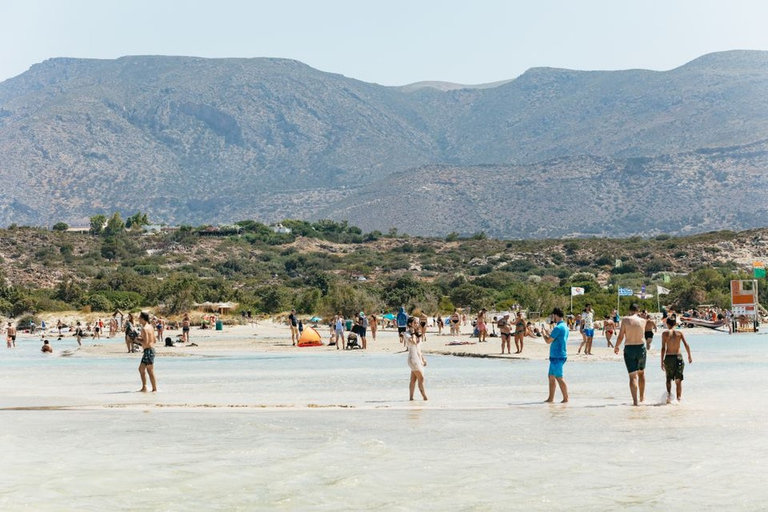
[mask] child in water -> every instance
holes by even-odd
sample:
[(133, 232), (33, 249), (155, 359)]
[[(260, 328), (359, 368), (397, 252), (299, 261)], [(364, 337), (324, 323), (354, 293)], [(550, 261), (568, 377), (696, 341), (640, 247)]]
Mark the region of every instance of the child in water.
[(661, 363), (662, 369), (666, 374), (667, 404), (671, 403), (671, 383), (674, 379), (676, 386), (676, 395), (677, 401), (681, 401), (683, 373), (685, 365), (680, 349), (681, 341), (684, 346), (688, 355), (688, 362), (692, 363), (691, 351), (683, 333), (675, 330), (676, 321), (675, 317), (670, 316), (665, 320), (669, 330), (662, 333)]
[(426, 365), (426, 361), (423, 356), (421, 349), (422, 333), (416, 317), (410, 317), (407, 324), (406, 345), (408, 352), (408, 365), (411, 371), (409, 388), (410, 396), (410, 400), (413, 402), (416, 383), (424, 401), (428, 400), (424, 387), (424, 368)]

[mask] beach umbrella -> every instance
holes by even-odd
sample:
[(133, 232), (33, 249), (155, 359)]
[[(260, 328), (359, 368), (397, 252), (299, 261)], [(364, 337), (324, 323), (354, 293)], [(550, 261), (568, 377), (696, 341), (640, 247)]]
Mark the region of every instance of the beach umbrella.
[(384, 319), (391, 320), (395, 320), (395, 315), (391, 314), (384, 314), (383, 317)]
[(310, 322), (318, 322), (322, 321), (322, 318), (316, 316), (311, 318), (310, 317)]

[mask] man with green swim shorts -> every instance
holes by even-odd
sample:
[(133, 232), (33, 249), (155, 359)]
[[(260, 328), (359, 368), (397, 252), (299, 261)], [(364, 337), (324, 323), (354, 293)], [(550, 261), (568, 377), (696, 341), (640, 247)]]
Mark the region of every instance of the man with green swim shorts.
[(624, 351), (624, 360), (629, 376), (629, 384), (634, 406), (638, 406), (640, 402), (644, 402), (645, 380), (644, 372), (646, 364), (646, 347), (644, 337), (644, 331), (646, 320), (638, 315), (639, 308), (637, 304), (632, 304), (629, 309), (630, 315), (621, 319), (620, 328), (614, 351), (618, 355), (620, 346), (626, 338), (626, 345)]
[(550, 332), (543, 328), (543, 338), (550, 347), (550, 364), (548, 373), (549, 387), (549, 394), (546, 403), (553, 403), (555, 394), (556, 384), (559, 385), (563, 398), (562, 403), (566, 403), (569, 401), (567, 385), (563, 377), (563, 367), (567, 359), (567, 354), (566, 347), (569, 331), (563, 320), (564, 314), (560, 308), (554, 308), (552, 315), (556, 325)]

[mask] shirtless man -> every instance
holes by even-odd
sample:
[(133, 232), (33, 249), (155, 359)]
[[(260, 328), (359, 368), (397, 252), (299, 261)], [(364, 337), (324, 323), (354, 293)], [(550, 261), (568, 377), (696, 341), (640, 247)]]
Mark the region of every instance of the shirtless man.
[(139, 368), (139, 372), (141, 377), (142, 385), (140, 392), (147, 392), (146, 379), (146, 374), (148, 374), (152, 388), (152, 392), (157, 392), (157, 387), (154, 372), (154, 365), (155, 353), (154, 346), (156, 342), (155, 329), (150, 323), (149, 313), (141, 311), (139, 321), (141, 327), (139, 339), (143, 349), (143, 354)]
[(8, 322), (7, 327), (7, 348), (11, 348), (17, 346), (15, 345), (17, 333), (16, 327), (10, 322)]
[(661, 364), (662, 369), (666, 374), (667, 404), (671, 403), (671, 383), (674, 379), (676, 386), (676, 396), (678, 401), (681, 401), (683, 373), (685, 365), (680, 350), (680, 343), (682, 342), (687, 352), (689, 363), (692, 363), (691, 351), (683, 333), (675, 330), (676, 319), (668, 317), (666, 323), (669, 330), (662, 332)]
[(654, 332), (658, 330), (654, 321), (644, 309), (643, 316), (646, 320), (644, 331), (644, 337), (646, 342), (646, 346), (647, 350), (651, 349)]
[(614, 350), (615, 354), (619, 354), (621, 344), (626, 337), (626, 345), (624, 351), (624, 360), (629, 376), (629, 384), (634, 406), (638, 406), (640, 402), (644, 402), (645, 380), (644, 372), (646, 363), (646, 347), (643, 337), (646, 320), (638, 316), (638, 304), (632, 304), (629, 309), (630, 315), (621, 319), (619, 332)]

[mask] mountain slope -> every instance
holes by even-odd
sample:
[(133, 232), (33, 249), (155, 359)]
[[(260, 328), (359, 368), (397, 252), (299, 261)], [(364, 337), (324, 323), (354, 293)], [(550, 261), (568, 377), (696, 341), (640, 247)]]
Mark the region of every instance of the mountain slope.
[(320, 217), (355, 219), (355, 223), (365, 230), (387, 231), (392, 226), (413, 235), (438, 236), (453, 232), (468, 234), (484, 231), (491, 236), (530, 238), (653, 235), (663, 232), (681, 234), (725, 229), (765, 226), (768, 213), (768, 140), (746, 146), (707, 150), (650, 158), (566, 157), (524, 166), (480, 166), (470, 167), (428, 166), (398, 174), (383, 182), (368, 185), (339, 204), (320, 212)]
[[(287, 216), (308, 217), (354, 210), (333, 205), (365, 193), (359, 188), (392, 180), (387, 177), (426, 165), (461, 165), (480, 173), (474, 181), (486, 179), (474, 165), (524, 165), (587, 154), (602, 158), (651, 157), (713, 147), (741, 145), (768, 138), (768, 52), (737, 51), (707, 55), (669, 72), (639, 71), (591, 72), (536, 68), (511, 81), (493, 87), (440, 90), (433, 87), (383, 87), (316, 70), (295, 61), (279, 59), (208, 59), (181, 57), (126, 57), (114, 60), (51, 59), (0, 85), (0, 173), (5, 193), (0, 196), (0, 223), (49, 224), (57, 220), (81, 222), (96, 212), (145, 210), (157, 221), (176, 223), (224, 222), (245, 217), (273, 221)], [(552, 172), (550, 162), (525, 168), (530, 172)]]

